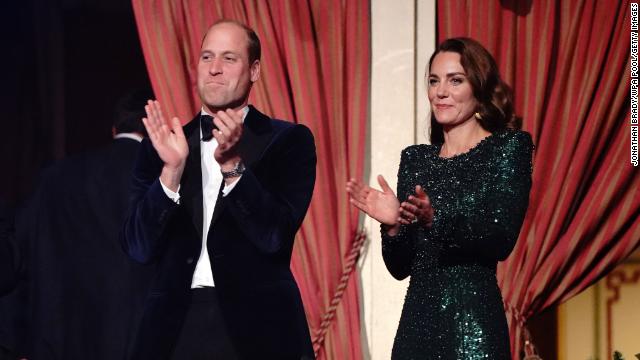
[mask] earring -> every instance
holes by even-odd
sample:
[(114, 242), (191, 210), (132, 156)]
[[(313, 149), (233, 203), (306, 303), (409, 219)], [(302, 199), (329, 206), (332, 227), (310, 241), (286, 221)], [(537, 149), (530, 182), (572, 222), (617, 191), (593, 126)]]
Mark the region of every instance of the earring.
[(482, 117), (479, 112), (475, 112), (474, 115), (474, 116), (477, 120), (481, 120), (482, 118)]

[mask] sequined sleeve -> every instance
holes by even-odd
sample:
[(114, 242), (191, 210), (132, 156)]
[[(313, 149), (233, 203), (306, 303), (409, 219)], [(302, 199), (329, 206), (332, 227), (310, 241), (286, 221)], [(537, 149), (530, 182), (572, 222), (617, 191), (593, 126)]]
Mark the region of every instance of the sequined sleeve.
[(519, 234), (526, 213), (531, 185), (532, 159), (533, 144), (529, 134), (525, 132), (514, 132), (512, 137), (508, 140), (500, 150), (496, 166), (497, 172), (488, 185), (492, 190), (490, 198), (486, 201), (484, 211), (480, 212), (463, 212), (455, 215), (449, 223), (452, 228), (452, 238), (447, 250), (451, 254), (480, 256), (488, 260), (504, 260), (512, 251)]
[[(385, 264), (388, 270), (394, 278), (401, 280), (410, 275), (411, 266), (415, 253), (413, 227), (401, 225), (399, 233), (395, 236), (391, 236), (387, 235), (383, 225), (381, 225), (382, 245), (382, 253)], [(406, 177), (402, 175), (410, 165), (410, 154), (413, 147), (409, 147), (402, 152), (398, 175), (397, 195), (399, 199), (406, 199), (410, 193), (411, 185)]]

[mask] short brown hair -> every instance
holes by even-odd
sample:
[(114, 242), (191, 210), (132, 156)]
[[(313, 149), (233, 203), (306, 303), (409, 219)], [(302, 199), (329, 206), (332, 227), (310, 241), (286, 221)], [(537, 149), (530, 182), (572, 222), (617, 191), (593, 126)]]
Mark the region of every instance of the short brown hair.
[[(440, 44), (429, 60), (429, 73), (433, 61), (436, 55), (442, 52), (454, 52), (460, 54), (460, 62), (472, 87), (474, 97), (479, 102), (476, 110), (480, 115), (479, 123), (485, 130), (492, 132), (508, 128), (519, 129), (522, 121), (514, 115), (512, 89), (501, 79), (497, 65), (492, 55), (478, 42), (470, 38), (460, 37), (447, 39)], [(444, 137), (442, 126), (438, 124), (432, 112), (430, 137), (431, 143), (444, 143)]]
[[(238, 21), (230, 19), (222, 19), (213, 23), (209, 28), (210, 29), (215, 26), (222, 24), (233, 24), (242, 28), (245, 32), (247, 36), (247, 45), (249, 64), (253, 64), (256, 60), (260, 60), (261, 56), (261, 44), (259, 39), (256, 33), (253, 29), (242, 23)], [(207, 32), (203, 38), (203, 44), (206, 37)]]

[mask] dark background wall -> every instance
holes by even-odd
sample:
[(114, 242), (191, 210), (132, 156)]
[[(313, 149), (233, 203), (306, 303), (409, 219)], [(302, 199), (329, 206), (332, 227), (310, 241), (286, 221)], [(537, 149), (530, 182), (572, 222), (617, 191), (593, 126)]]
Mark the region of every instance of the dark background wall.
[[(36, 186), (39, 171), (51, 162), (76, 152), (102, 147), (110, 141), (114, 104), (122, 94), (134, 88), (150, 87), (137, 33), (130, 0), (25, 0), (21, 1), (4, 1), (0, 6), (0, 32), (3, 40), (0, 54), (2, 81), (0, 88), (0, 200), (17, 209)], [(8, 351), (20, 351), (25, 347), (21, 340), (26, 327), (25, 318), (15, 310), (26, 301), (24, 289), (20, 289), (0, 299), (0, 359)]]
[(0, 117), (2, 132), (0, 143), (0, 160), (3, 165), (0, 180), (0, 198), (15, 207), (26, 198), (33, 187), (40, 169), (52, 161), (73, 153), (102, 146), (110, 141), (114, 105), (119, 96), (130, 89), (150, 86), (140, 45), (130, 0), (26, 0), (1, 4), (0, 27), (9, 46), (3, 58), (3, 78)]

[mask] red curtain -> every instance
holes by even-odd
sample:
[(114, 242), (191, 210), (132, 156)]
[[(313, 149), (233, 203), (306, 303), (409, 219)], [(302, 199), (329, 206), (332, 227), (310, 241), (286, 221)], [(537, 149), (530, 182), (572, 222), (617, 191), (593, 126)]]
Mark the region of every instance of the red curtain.
[(313, 1), (281, 0), (223, 0), (217, 1), (195, 0), (132, 0), (143, 50), (153, 88), (167, 114), (178, 116), (184, 122), (189, 120), (201, 106), (195, 88), (197, 58), (203, 36), (210, 23), (222, 18), (234, 19), (245, 23), (256, 30), (263, 45), (262, 76), (255, 86), (250, 101), (259, 109), (269, 115), (307, 125), (315, 135), (318, 156), (317, 179), (313, 200), (296, 242), (292, 268), (300, 286), (315, 347), (319, 358), (336, 359), (361, 359), (358, 282), (353, 267), (362, 238), (356, 233), (358, 221), (357, 211), (349, 205), (344, 187), (348, 177), (362, 178), (363, 171), (369, 83), (370, 40), (368, 0), (341, 1), (337, 0)]
[(524, 129), (532, 133), (535, 144), (533, 183), (529, 209), (517, 246), (509, 259), (499, 265), (498, 278), (503, 294), (510, 326), (513, 359), (520, 359), (523, 350), (524, 326), (527, 319), (547, 308), (567, 300), (596, 281), (632, 252), (640, 241), (640, 178), (638, 170), (630, 164), (630, 1), (564, 0), (519, 1), (515, 0), (449, 0), (437, 2), (438, 41), (451, 37), (466, 36), (479, 40), (495, 57), (505, 80), (514, 88), (516, 112), (523, 118)]

